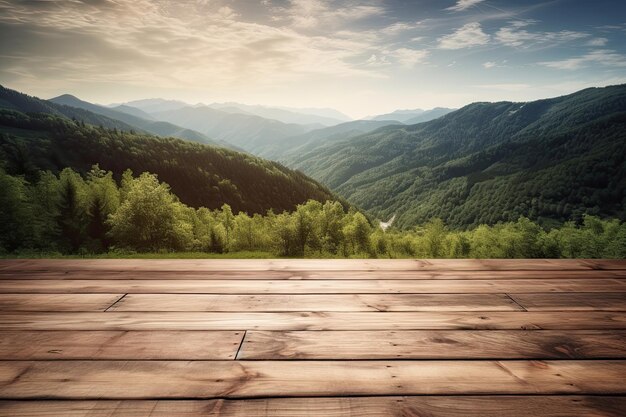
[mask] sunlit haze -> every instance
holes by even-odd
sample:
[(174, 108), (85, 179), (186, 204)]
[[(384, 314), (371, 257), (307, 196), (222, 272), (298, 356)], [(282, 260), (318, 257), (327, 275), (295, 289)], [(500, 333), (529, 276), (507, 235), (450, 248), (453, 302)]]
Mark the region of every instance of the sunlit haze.
[(587, 1), (475, 0), (372, 0), (368, 1), (292, 0), (241, 0), (153, 1), (149, 0), (31, 1), (0, 1), (0, 84), (46, 99), (67, 92), (86, 100), (104, 104), (156, 97), (181, 100), (191, 103), (236, 102), (277, 106), (334, 108), (354, 118), (405, 108), (459, 107), (474, 101), (516, 100), (523, 101), (568, 93), (590, 86), (601, 86), (626, 82), (626, 2), (602, 0)]

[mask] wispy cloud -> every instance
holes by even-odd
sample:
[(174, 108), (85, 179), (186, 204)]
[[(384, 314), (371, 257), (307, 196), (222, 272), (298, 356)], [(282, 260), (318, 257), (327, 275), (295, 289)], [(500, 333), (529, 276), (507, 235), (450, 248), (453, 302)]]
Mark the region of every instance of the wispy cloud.
[(450, 34), (443, 36), (438, 39), (438, 47), (441, 49), (445, 49), (454, 50), (488, 44), (491, 37), (483, 31), (481, 26), (478, 22), (473, 22), (465, 25)]
[(509, 22), (509, 26), (503, 27), (498, 30), (495, 35), (495, 39), (499, 42), (505, 45), (515, 47), (526, 47), (537, 44), (546, 44), (553, 45), (576, 40), (583, 38), (588, 37), (588, 33), (566, 30), (554, 32), (540, 32), (542, 31), (532, 32), (523, 28), (536, 24), (537, 22), (533, 20), (518, 20)]
[(551, 68), (565, 70), (576, 70), (593, 65), (598, 65), (621, 68), (626, 66), (626, 55), (620, 54), (611, 50), (596, 50), (581, 56), (562, 60), (541, 62), (538, 64)]
[(396, 35), (400, 34), (404, 32), (412, 31), (416, 29), (420, 26), (420, 22), (397, 22), (392, 24), (381, 29), (380, 32), (386, 35)]
[(429, 52), (425, 50), (418, 50), (407, 48), (399, 48), (394, 50), (391, 54), (400, 65), (406, 68), (412, 68), (417, 64), (424, 61), (429, 54)]
[(608, 39), (606, 38), (594, 38), (585, 43), (585, 45), (590, 46), (594, 46), (599, 47), (604, 46), (608, 43)]
[(497, 64), (495, 62), (489, 61), (484, 63), (483, 62), (482, 66), (487, 69), (493, 68), (497, 66)]
[(378, 76), (371, 71), (360, 68), (352, 63), (359, 56), (381, 46), (376, 39), (353, 36), (347, 32), (329, 34), (301, 33), (299, 29), (317, 25), (351, 21), (382, 12), (381, 6), (362, 4), (350, 10), (348, 1), (345, 7), (332, 8), (329, 2), (318, 0), (293, 0), (288, 11), (289, 25), (270, 25), (244, 21), (236, 10), (220, 2), (208, 1), (180, 4), (176, 2), (154, 2), (150, 0), (132, 0), (76, 2), (16, 2), (0, 0), (0, 25), (12, 25), (4, 41), (13, 55), (28, 54), (28, 58), (3, 59), (0, 69), (14, 77), (47, 78), (56, 70), (67, 80), (122, 82), (168, 87), (211, 88), (231, 85), (242, 86), (250, 83), (271, 85), (282, 80), (314, 74), (340, 76)]
[(274, 17), (279, 21), (281, 13), (286, 18), (290, 20), (294, 27), (303, 29), (312, 28), (320, 28), (320, 26), (345, 24), (346, 22), (358, 20), (383, 14), (385, 10), (378, 2), (369, 2), (365, 1), (361, 2), (350, 1), (346, 2), (333, 2), (329, 0), (290, 0), (288, 6), (284, 7), (276, 7), (272, 10), (278, 15)]
[(456, 12), (463, 11), (473, 6), (483, 2), (485, 0), (458, 0), (455, 5), (452, 6), (445, 9), (447, 10)]

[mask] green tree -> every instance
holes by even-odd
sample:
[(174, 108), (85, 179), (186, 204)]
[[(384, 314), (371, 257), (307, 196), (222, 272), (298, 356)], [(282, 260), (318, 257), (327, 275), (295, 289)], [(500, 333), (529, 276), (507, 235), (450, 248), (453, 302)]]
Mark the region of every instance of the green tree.
[(438, 218), (434, 218), (426, 224), (422, 238), (424, 246), (424, 253), (426, 257), (435, 258), (439, 258), (443, 256), (445, 252), (445, 243), (447, 235), (447, 229), (443, 221)]
[(222, 225), (225, 233), (225, 239), (224, 246), (226, 249), (230, 249), (231, 242), (232, 236), (232, 232), (234, 228), (234, 219), (235, 217), (233, 213), (230, 205), (225, 204), (221, 207), (221, 211), (218, 215), (218, 219)]
[(129, 183), (124, 200), (117, 211), (110, 216), (111, 235), (119, 246), (130, 248), (141, 251), (182, 250), (190, 247), (193, 239), (193, 227), (185, 217), (184, 208), (171, 193), (168, 185), (159, 182), (155, 175), (144, 173)]
[(345, 237), (347, 254), (372, 254), (370, 242), (371, 227), (365, 216), (359, 212), (355, 212), (350, 214), (349, 214), (343, 229), (343, 233)]
[(0, 252), (5, 251), (11, 252), (28, 245), (31, 236), (33, 215), (28, 197), (27, 186), (26, 180), (8, 175), (0, 168)]
[(56, 250), (61, 234), (58, 222), (59, 211), (60, 183), (59, 179), (49, 171), (40, 173), (38, 182), (32, 188), (31, 192), (33, 204), (33, 211), (38, 214), (33, 217), (34, 234), (35, 246), (41, 249), (48, 250)]
[(69, 168), (65, 168), (60, 174), (59, 192), (57, 221), (61, 234), (61, 240), (60, 247), (62, 251), (69, 253), (76, 253), (84, 242), (86, 237), (86, 188), (85, 183), (79, 174)]
[(111, 173), (100, 169), (98, 165), (94, 165), (87, 175), (88, 199), (87, 215), (88, 219), (87, 230), (88, 234), (92, 241), (92, 248), (96, 251), (108, 248), (111, 243), (107, 235), (110, 229), (108, 221), (108, 217), (114, 213), (118, 208), (120, 204), (120, 193)]

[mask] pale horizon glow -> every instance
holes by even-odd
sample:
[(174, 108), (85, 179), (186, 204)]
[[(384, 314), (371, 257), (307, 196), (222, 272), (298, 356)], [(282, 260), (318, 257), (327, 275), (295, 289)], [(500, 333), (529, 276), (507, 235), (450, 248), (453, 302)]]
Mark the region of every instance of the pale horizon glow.
[(276, 107), (336, 109), (355, 119), (402, 109), (445, 107), (458, 108), (475, 101), (527, 101), (567, 94), (583, 88), (626, 83), (626, 5), (618, 1), (538, 0), (268, 0), (257, 1), (237, 0), (0, 0), (0, 84), (44, 99), (67, 93), (94, 103), (109, 104), (156, 97), (191, 103), (235, 102)]

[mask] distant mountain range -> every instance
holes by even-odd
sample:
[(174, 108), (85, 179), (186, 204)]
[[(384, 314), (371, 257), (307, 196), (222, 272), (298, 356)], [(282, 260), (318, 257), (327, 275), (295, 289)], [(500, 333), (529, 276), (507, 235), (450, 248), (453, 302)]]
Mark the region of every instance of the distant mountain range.
[(367, 120), (375, 120), (380, 121), (389, 120), (399, 122), (406, 124), (414, 124), (429, 121), (442, 116), (455, 110), (453, 109), (439, 107), (429, 110), (416, 109), (410, 110), (397, 110), (391, 113), (384, 114), (368, 117)]
[(264, 118), (276, 120), (289, 124), (294, 124), (330, 126), (351, 120), (349, 117), (337, 111), (329, 109), (309, 110), (317, 113), (308, 113), (294, 109), (260, 106), (255, 106), (238, 103), (215, 103), (208, 105), (208, 107), (232, 113), (241, 113), (259, 116)]
[(626, 84), (612, 87), (587, 89), (567, 96), (525, 103), (475, 103), (428, 122), (412, 125), (385, 126), (367, 134), (327, 143), (287, 160), (289, 166), (301, 170), (334, 189), (349, 201), (383, 219), (396, 215), (395, 225), (408, 228), (438, 216), (452, 226), (463, 227), (516, 219), (521, 214), (548, 225), (579, 217), (585, 213), (626, 219)]
[(126, 106), (119, 106), (112, 108), (97, 105), (81, 100), (74, 96), (65, 94), (54, 98), (47, 101), (57, 104), (86, 110), (96, 114), (102, 115), (112, 119), (121, 121), (142, 131), (162, 136), (168, 136), (191, 140), (202, 143), (219, 144), (202, 133), (175, 125), (171, 123), (156, 120), (148, 114), (140, 110)]
[(288, 124), (275, 120), (253, 115), (227, 112), (204, 106), (198, 107), (186, 107), (174, 110), (152, 113), (152, 116), (159, 120), (163, 120), (199, 131), (208, 136), (234, 145), (254, 154), (259, 154), (265, 145), (270, 142), (305, 133), (320, 126), (312, 125)]
[[(223, 145), (277, 161), (306, 174), (329, 187), (355, 205), (384, 220), (395, 216), (394, 227), (412, 227), (438, 216), (455, 228), (513, 220), (524, 215), (548, 227), (571, 219), (579, 221), (584, 213), (626, 220), (626, 85), (588, 89), (566, 96), (524, 103), (474, 103), (460, 109), (402, 110), (362, 120), (340, 122), (346, 116), (328, 109), (294, 109), (244, 105), (235, 103), (189, 105), (180, 101), (156, 99), (141, 100), (108, 107), (94, 104), (66, 95), (43, 101), (0, 86), (0, 114), (3, 118), (1, 154), (15, 170), (37, 167), (55, 170), (67, 165), (83, 171), (96, 161), (119, 174), (124, 167), (155, 172), (188, 204), (212, 206), (226, 202), (243, 211), (258, 212), (271, 208), (283, 211), (308, 198), (323, 200), (335, 198), (327, 189), (302, 174), (265, 160), (227, 150), (146, 135), (172, 136), (203, 143)], [(118, 130), (113, 132), (81, 125), (85, 124)]]
[[(277, 212), (295, 209), (296, 205), (312, 199), (320, 201), (338, 200), (329, 190), (303, 174), (289, 169), (280, 164), (228, 149), (172, 138), (162, 138), (136, 131), (130, 125), (90, 111), (32, 97), (0, 86), (0, 168), (12, 175), (21, 175), (30, 180), (36, 180), (41, 169), (58, 172), (67, 166), (85, 174), (96, 162), (103, 169), (112, 171), (118, 180), (124, 170), (131, 169), (136, 174), (147, 171), (157, 174), (159, 179), (169, 184), (176, 195), (186, 204), (195, 207), (219, 208), (225, 203), (230, 204), (234, 212), (265, 213), (269, 208)], [(54, 100), (77, 103), (75, 98), (62, 97)], [(89, 103), (78, 101), (81, 106), (90, 107)], [(98, 105), (94, 110), (105, 112)], [(119, 113), (108, 113), (119, 117)]]
[[(325, 126), (329, 126), (351, 120), (351, 118), (340, 112), (334, 109), (314, 108), (306, 108), (300, 109), (284, 107), (277, 107), (254, 105), (249, 105), (235, 102), (203, 104), (198, 104), (192, 105), (176, 100), (167, 100), (156, 98), (152, 99), (137, 100), (121, 104), (122, 105), (139, 109), (148, 114), (162, 112), (177, 110), (186, 107), (206, 107), (223, 111), (229, 113), (235, 113), (260, 116), (261, 117), (278, 121), (289, 124), (317, 124)], [(120, 104), (112, 104), (108, 106), (114, 108), (120, 106)]]

